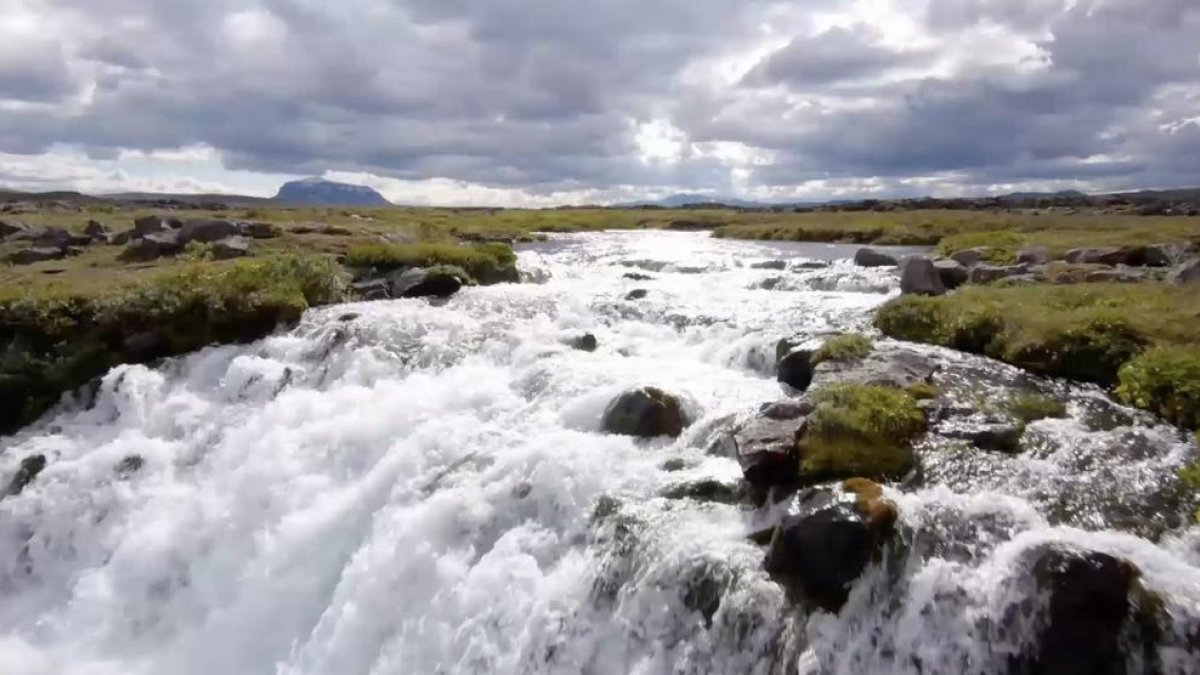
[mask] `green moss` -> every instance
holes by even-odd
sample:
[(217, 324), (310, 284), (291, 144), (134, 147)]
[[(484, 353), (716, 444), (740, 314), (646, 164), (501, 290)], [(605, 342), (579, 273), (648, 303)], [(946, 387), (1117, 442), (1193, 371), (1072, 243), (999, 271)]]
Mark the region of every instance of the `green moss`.
[(872, 340), (861, 334), (853, 333), (838, 335), (827, 339), (813, 355), (811, 361), (814, 366), (825, 361), (838, 361), (856, 359), (861, 359), (869, 355), (873, 348)]
[(457, 280), (464, 285), (475, 285), (477, 282), (464, 270), (460, 267), (451, 265), (438, 265), (427, 269), (426, 274), (427, 283), (435, 282), (442, 278), (449, 277)]
[(476, 281), (486, 284), (517, 280), (516, 255), (508, 245), (501, 243), (482, 243), (469, 246), (449, 243), (425, 242), (409, 244), (395, 244), (377, 243), (355, 246), (346, 253), (345, 263), (351, 267), (374, 268), (384, 271), (407, 267), (433, 267), (441, 265), (448, 265), (460, 268)]
[(984, 259), (990, 262), (1000, 264), (1008, 264), (1015, 261), (1017, 252), (1028, 241), (1025, 236), (1008, 230), (963, 233), (947, 236), (938, 243), (936, 250), (938, 254), (948, 256), (958, 251), (976, 248), (985, 248)]
[(1177, 425), (1192, 429), (1200, 427), (1200, 347), (1191, 346), (1187, 347), (1162, 347), (1149, 350), (1123, 366), (1119, 373), (1120, 383), (1116, 391), (1118, 397), (1129, 404), (1148, 410)]
[[(1185, 467), (1179, 471), (1179, 477), (1184, 483), (1198, 492), (1200, 492), (1200, 462), (1195, 462)], [(1198, 506), (1195, 515), (1196, 522), (1200, 523), (1200, 506)], [(1200, 445), (1200, 433), (1198, 433), (1195, 442)]]
[(906, 392), (916, 400), (920, 401), (934, 399), (939, 395), (940, 391), (936, 385), (930, 382), (918, 382), (907, 387)]
[(189, 352), (209, 344), (247, 341), (260, 338), (281, 325), (298, 320), (305, 308), (341, 301), (346, 295), (340, 266), (330, 259), (283, 256), (224, 263), (183, 263), (170, 272), (96, 297), (52, 288), (23, 293), (9, 292), (0, 297), (0, 424), (0, 431), (10, 431), (36, 418), (57, 401), (62, 393), (79, 387), (118, 363), (137, 362)]
[(912, 466), (911, 442), (925, 430), (925, 421), (915, 399), (904, 391), (874, 385), (839, 384), (822, 388), (813, 394), (815, 409), (809, 418), (804, 437), (801, 442), (801, 477), (806, 482), (825, 479), (861, 477), (873, 479), (893, 479), (902, 477)]
[(1066, 406), (1061, 402), (1042, 395), (1026, 393), (1013, 396), (1006, 401), (1004, 406), (1006, 410), (1024, 424), (1028, 424), (1040, 420), (1050, 418), (1063, 418), (1067, 416)]

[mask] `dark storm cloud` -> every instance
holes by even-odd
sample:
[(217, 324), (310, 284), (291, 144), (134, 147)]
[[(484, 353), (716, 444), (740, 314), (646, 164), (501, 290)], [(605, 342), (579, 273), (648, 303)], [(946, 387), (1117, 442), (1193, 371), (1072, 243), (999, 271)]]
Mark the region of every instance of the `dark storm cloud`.
[[(861, 18), (821, 28), (804, 13), (834, 16), (852, 4), (846, 1), (636, 0), (578, 3), (555, 0), (88, 0), (29, 0), (28, 6), (45, 14), (39, 34), (0, 44), (0, 152), (37, 153), (56, 143), (76, 144), (95, 157), (112, 156), (118, 147), (149, 150), (203, 143), (219, 149), (228, 168), (296, 174), (354, 170), (413, 180), (437, 177), (538, 192), (634, 185), (730, 190), (730, 165), (684, 146), (678, 162), (643, 162), (636, 139), (636, 124), (665, 119), (693, 142), (731, 142), (771, 156), (774, 163), (753, 165), (750, 182), (762, 186), (792, 186), (808, 180), (877, 178), (900, 185), (911, 176), (945, 175), (972, 185), (1079, 178), (1097, 186), (1144, 182), (1200, 183), (1200, 122), (1184, 122), (1200, 114), (1200, 8), (1193, 0), (1028, 0), (890, 0), (922, 35), (910, 43)], [(1008, 62), (978, 60), (974, 40), (1001, 33), (1028, 46)], [(719, 59), (757, 50), (767, 41), (782, 45), (722, 84), (717, 78)]]

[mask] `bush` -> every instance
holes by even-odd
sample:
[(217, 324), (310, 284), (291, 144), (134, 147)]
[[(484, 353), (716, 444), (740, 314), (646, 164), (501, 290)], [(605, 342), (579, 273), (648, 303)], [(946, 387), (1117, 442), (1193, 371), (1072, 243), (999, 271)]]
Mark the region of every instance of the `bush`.
[(814, 366), (824, 361), (837, 361), (855, 359), (861, 359), (869, 355), (873, 348), (873, 341), (860, 333), (838, 335), (827, 339), (813, 355), (811, 361)]
[(1154, 413), (1174, 424), (1191, 429), (1200, 428), (1200, 347), (1165, 347), (1152, 349), (1135, 358), (1121, 368), (1119, 374), (1120, 383), (1116, 391), (1119, 398), (1127, 403)]
[(1037, 394), (1019, 394), (1006, 401), (1005, 409), (1024, 424), (1028, 424), (1040, 420), (1050, 418), (1063, 418), (1067, 416), (1066, 406), (1062, 402)]
[(475, 281), (486, 284), (517, 280), (516, 255), (508, 245), (501, 243), (485, 243), (470, 245), (425, 242), (409, 244), (393, 244), (379, 243), (356, 246), (348, 251), (345, 262), (348, 266), (374, 269), (386, 271), (409, 267), (432, 267), (440, 265), (448, 265), (461, 268)]
[(948, 305), (940, 298), (910, 295), (904, 295), (887, 302), (877, 310), (873, 320), (874, 326), (887, 336), (902, 340), (932, 344), (944, 344), (944, 338), (940, 335), (947, 318), (944, 313)]
[(265, 336), (278, 326), (298, 320), (306, 308), (341, 301), (347, 292), (340, 267), (331, 259), (284, 256), (226, 263), (187, 263), (177, 270), (102, 296), (52, 289), (37, 293), (11, 294), (0, 300), (0, 432), (9, 432), (37, 418), (58, 400), (62, 393), (79, 387), (120, 363), (136, 363), (193, 351), (209, 344), (250, 341)]
[(913, 396), (903, 391), (875, 385), (837, 384), (817, 390), (812, 397), (816, 408), (809, 418), (801, 446), (801, 478), (806, 482), (831, 478), (846, 478), (859, 477), (882, 480), (900, 478), (911, 468), (913, 460), (911, 442), (925, 431), (925, 419)]

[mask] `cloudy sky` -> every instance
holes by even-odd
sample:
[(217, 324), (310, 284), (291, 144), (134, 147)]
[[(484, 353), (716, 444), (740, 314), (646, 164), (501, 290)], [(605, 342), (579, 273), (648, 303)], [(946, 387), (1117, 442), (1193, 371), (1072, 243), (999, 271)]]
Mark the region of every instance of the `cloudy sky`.
[(1195, 0), (320, 0), (0, 0), (0, 185), (33, 190), (224, 192), (271, 195), (282, 180), (314, 174), (373, 186), (394, 200), (411, 203), (530, 205), (599, 202), (690, 192), (773, 200), (871, 196), (949, 195), (1068, 188), (1095, 190), (1200, 185), (1200, 3)]

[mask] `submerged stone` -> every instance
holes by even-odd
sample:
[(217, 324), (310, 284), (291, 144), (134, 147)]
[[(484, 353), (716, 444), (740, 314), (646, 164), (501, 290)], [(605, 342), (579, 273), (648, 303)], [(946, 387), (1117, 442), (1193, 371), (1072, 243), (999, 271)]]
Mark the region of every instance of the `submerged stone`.
[(687, 423), (682, 407), (678, 399), (674, 396), (654, 387), (643, 387), (620, 394), (605, 410), (602, 421), (602, 428), (606, 433), (645, 438), (650, 438), (662, 436), (678, 437)]
[(34, 454), (23, 459), (4, 492), (0, 497), (17, 496), (45, 469), (47, 462), (45, 455), (41, 454)]

